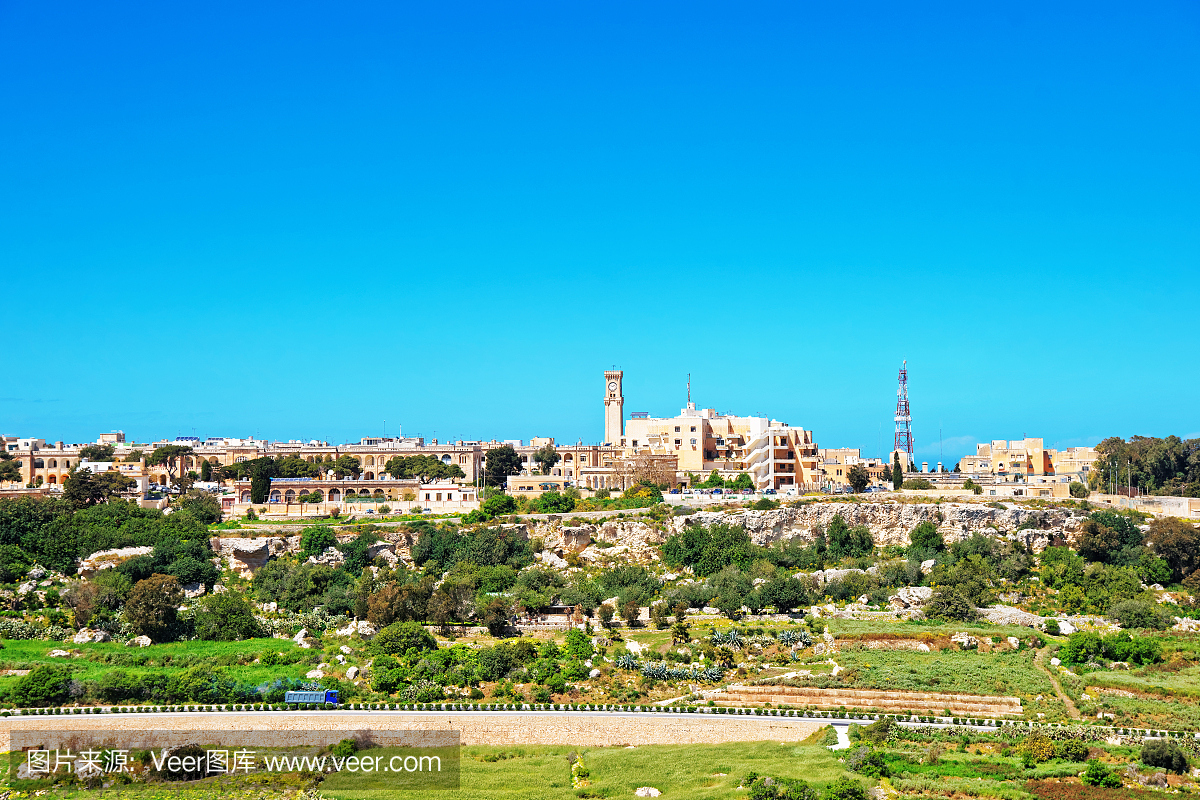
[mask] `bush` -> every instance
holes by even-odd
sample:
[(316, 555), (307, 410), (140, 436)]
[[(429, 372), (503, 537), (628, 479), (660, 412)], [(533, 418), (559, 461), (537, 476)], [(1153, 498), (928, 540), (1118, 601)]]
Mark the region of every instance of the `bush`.
[(1078, 481), (1072, 481), (1068, 487), (1071, 497), (1083, 499), (1088, 497), (1090, 495), (1090, 491), (1086, 485)]
[(1176, 743), (1165, 740), (1153, 740), (1143, 745), (1139, 759), (1146, 765), (1165, 769), (1180, 774), (1186, 773), (1188, 769), (1188, 759)]
[(928, 480), (924, 478), (915, 478), (904, 480), (901, 489), (922, 490), (930, 490), (934, 488), (932, 483)]
[(1095, 787), (1112, 788), (1118, 788), (1122, 785), (1119, 776), (1112, 772), (1097, 759), (1093, 759), (1087, 762), (1087, 768), (1080, 779), (1084, 784)]
[(867, 800), (867, 793), (862, 784), (850, 778), (843, 776), (827, 786), (821, 796), (822, 800)]
[(1153, 604), (1138, 600), (1125, 600), (1112, 605), (1109, 609), (1106, 616), (1117, 621), (1125, 629), (1147, 628), (1157, 630), (1165, 630), (1173, 625), (1174, 621), (1172, 615)]
[(304, 529), (301, 533), (301, 547), (300, 554), (301, 558), (307, 558), (311, 556), (318, 556), (330, 547), (336, 547), (337, 539), (332, 528), (325, 526), (312, 526)]
[(1089, 749), (1088, 745), (1084, 742), (1079, 740), (1071, 739), (1058, 742), (1056, 745), (1056, 757), (1067, 761), (1078, 762), (1086, 762)]
[(207, 596), (200, 601), (195, 618), (195, 633), (200, 640), (220, 641), (236, 641), (260, 636), (262, 632), (248, 600), (243, 595), (227, 592)]
[(978, 617), (977, 612), (968, 599), (956, 589), (951, 587), (944, 587), (934, 592), (930, 600), (924, 607), (925, 618), (949, 621), (973, 621)]
[(12, 690), (10, 695), (13, 702), (19, 706), (30, 707), (40, 707), (63, 703), (67, 698), (67, 686), (71, 673), (69, 667), (57, 665), (45, 665), (33, 669), (30, 673), (19, 680)]
[(410, 648), (418, 651), (437, 650), (436, 640), (418, 623), (414, 621), (405, 621), (392, 624), (379, 631), (375, 638), (371, 643), (370, 648), (377, 655), (404, 655)]
[(885, 762), (881, 754), (868, 746), (862, 746), (852, 751), (845, 759), (846, 769), (873, 778), (886, 777), (889, 773)]

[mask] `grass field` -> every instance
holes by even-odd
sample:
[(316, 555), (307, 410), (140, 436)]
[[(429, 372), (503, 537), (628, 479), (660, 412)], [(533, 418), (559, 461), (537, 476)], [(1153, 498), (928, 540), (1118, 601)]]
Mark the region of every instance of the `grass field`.
[[(634, 748), (574, 748), (566, 746), (465, 747), (460, 750), (460, 789), (414, 792), (408, 796), (434, 796), (448, 800), (467, 798), (474, 800), (564, 800), (582, 797), (632, 797), (637, 787), (652, 786), (668, 797), (720, 800), (746, 797), (745, 790), (737, 791), (742, 778), (752, 771), (760, 774), (803, 779), (819, 789), (847, 772), (832, 752), (817, 744), (788, 744), (755, 742), (715, 745), (645, 746)], [(265, 797), (280, 798), (300, 788), (300, 776), (293, 774), (286, 779), (257, 777), (221, 778), (186, 784), (145, 784), (139, 787), (88, 790), (63, 788), (37, 792), (53, 798), (140, 798), (144, 800), (210, 800), (213, 796), (235, 800)], [(315, 791), (328, 800), (362, 800), (392, 798), (406, 795), (404, 790), (360, 788), (369, 782), (349, 773), (329, 776)], [(573, 756), (582, 756), (589, 773), (587, 785), (573, 789), (570, 765)], [(409, 751), (382, 748), (364, 752), (382, 756)]]
[[(262, 638), (233, 642), (212, 642), (196, 641), (159, 644), (150, 649), (131, 648), (115, 643), (80, 644), (35, 640), (6, 640), (0, 653), (0, 664), (5, 669), (29, 669), (45, 664), (69, 665), (75, 670), (74, 677), (78, 680), (96, 680), (108, 672), (123, 670), (139, 675), (148, 673), (175, 674), (189, 666), (222, 667), (228, 676), (240, 682), (256, 685), (281, 677), (300, 678), (313, 667), (309, 658), (297, 664), (272, 666), (249, 663), (264, 652), (291, 653), (298, 647), (288, 639)], [(75, 658), (49, 658), (49, 652), (56, 649), (77, 650), (83, 654)], [(2, 676), (0, 680), (0, 688), (7, 689), (21, 679), (16, 676)], [(313, 656), (320, 657), (320, 651), (312, 650)]]
[[(643, 746), (634, 749), (622, 748), (521, 747), (463, 747), (460, 770), (460, 789), (437, 792), (439, 799), (469, 798), (487, 800), (562, 800), (581, 796), (572, 788), (568, 754), (581, 754), (590, 773), (589, 784), (582, 789), (594, 797), (631, 797), (637, 788), (649, 785), (662, 791), (665, 797), (682, 797), (706, 800), (746, 797), (745, 791), (736, 790), (742, 777), (751, 772), (801, 779), (819, 788), (846, 773), (832, 752), (821, 746), (771, 743), (741, 743), (716, 745)], [(339, 789), (329, 782), (321, 787), (321, 794), (334, 800), (395, 797), (385, 790), (356, 790), (351, 786)]]

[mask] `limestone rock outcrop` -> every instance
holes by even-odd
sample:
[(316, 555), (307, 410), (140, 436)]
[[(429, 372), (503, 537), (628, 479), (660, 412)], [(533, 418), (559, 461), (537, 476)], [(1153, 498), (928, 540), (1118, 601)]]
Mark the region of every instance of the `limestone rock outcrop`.
[(253, 538), (213, 537), (212, 542), (213, 550), (225, 561), (229, 569), (243, 577), (250, 578), (272, 558), (291, 552), (299, 552), (299, 536), (289, 537), (257, 537)]
[(151, 554), (154, 547), (146, 546), (140, 547), (131, 547), (100, 551), (94, 553), (82, 560), (78, 568), (79, 576), (86, 579), (92, 577), (101, 570), (113, 568), (124, 561), (134, 557)]

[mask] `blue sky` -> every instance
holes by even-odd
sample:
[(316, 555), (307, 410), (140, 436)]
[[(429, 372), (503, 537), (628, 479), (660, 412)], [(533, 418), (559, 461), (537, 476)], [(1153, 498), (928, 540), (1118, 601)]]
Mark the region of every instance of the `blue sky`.
[(1198, 434), (1200, 260), (1200, 7), (1193, 3), (928, 4), (858, 3), (41, 3), (8, 1), (0, 14), (0, 258), (6, 322), (0, 432), (82, 442), (119, 427), (138, 439), (191, 434), (346, 440), (388, 431), (442, 437), (600, 439), (602, 370), (615, 363), (626, 371), (627, 410), (672, 414), (683, 405), (687, 372), (699, 405), (772, 416), (814, 430), (821, 445), (890, 449), (897, 367), (908, 359), (917, 454), (936, 461), (939, 428), (950, 463), (976, 440), (1036, 435), (1064, 447), (1113, 435)]

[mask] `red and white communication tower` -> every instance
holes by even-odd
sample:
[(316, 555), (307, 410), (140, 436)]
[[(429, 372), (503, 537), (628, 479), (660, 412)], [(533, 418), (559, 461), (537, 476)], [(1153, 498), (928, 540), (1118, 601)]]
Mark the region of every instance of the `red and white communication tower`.
[(899, 371), (898, 382), (897, 403), (895, 417), (896, 428), (895, 432), (894, 451), (907, 453), (911, 465), (913, 453), (913, 441), (911, 429), (911, 417), (908, 397), (906, 359)]

